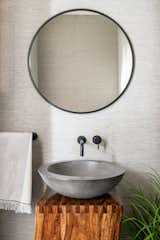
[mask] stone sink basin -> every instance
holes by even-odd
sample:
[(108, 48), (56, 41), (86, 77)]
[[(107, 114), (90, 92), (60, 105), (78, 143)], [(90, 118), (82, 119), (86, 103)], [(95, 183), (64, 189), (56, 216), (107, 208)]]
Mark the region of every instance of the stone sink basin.
[(108, 192), (114, 188), (118, 184), (122, 178), (125, 172), (125, 170), (121, 167), (116, 164), (104, 161), (88, 160), (75, 160), (73, 161), (57, 162), (50, 164), (41, 166), (38, 171), (43, 180), (52, 190), (65, 196), (82, 199), (94, 198), (102, 195)]

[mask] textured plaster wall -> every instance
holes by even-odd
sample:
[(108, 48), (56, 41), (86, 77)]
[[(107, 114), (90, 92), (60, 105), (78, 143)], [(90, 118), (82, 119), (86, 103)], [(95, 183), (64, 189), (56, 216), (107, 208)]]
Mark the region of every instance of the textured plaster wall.
[[(110, 155), (112, 154), (115, 161), (127, 168), (127, 175), (117, 189), (116, 193), (119, 197), (123, 197), (126, 193), (126, 189), (128, 186), (128, 180), (138, 184), (143, 181), (144, 173), (151, 167), (160, 170), (160, 75), (159, 65), (160, 45), (160, 0), (143, 0), (139, 1), (129, 0), (115, 0), (109, 1), (87, 0), (48, 0), (44, 1), (40, 0), (1, 0), (0, 5), (0, 107), (0, 131), (8, 130), (35, 131), (39, 134), (39, 140), (33, 144), (33, 174), (34, 200), (38, 194), (40, 187), (40, 179), (36, 173), (37, 166), (43, 162), (67, 159), (77, 159), (79, 156), (79, 147), (76, 141), (77, 136), (81, 134), (85, 135), (89, 141), (94, 134), (100, 134), (107, 142), (107, 148), (98, 152), (96, 148), (90, 142), (86, 145), (85, 154), (85, 159), (111, 159)], [(58, 12), (68, 9), (78, 7), (95, 9), (103, 12), (111, 16), (122, 25), (129, 35), (133, 44), (136, 56), (136, 66), (134, 76), (130, 86), (128, 90), (121, 99), (109, 108), (97, 113), (86, 115), (76, 115), (60, 111), (50, 106), (38, 95), (29, 78), (26, 64), (27, 52), (30, 41), (37, 28), (49, 17)], [(0, 212), (0, 240), (26, 240), (33, 239), (34, 215), (16, 215), (10, 212)]]

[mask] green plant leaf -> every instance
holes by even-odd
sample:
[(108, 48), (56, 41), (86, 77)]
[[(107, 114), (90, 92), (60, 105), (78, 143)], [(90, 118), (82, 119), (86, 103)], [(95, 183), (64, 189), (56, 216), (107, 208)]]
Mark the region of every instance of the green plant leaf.
[(141, 190), (134, 189), (132, 188), (131, 196), (128, 199), (129, 206), (131, 207), (132, 212), (131, 216), (127, 216), (123, 218), (122, 226), (124, 229), (128, 234), (128, 236), (123, 239), (130, 240), (160, 240), (160, 174), (158, 174), (155, 170), (153, 173), (149, 174), (151, 179), (153, 183), (153, 189), (157, 189), (148, 195), (144, 194)]

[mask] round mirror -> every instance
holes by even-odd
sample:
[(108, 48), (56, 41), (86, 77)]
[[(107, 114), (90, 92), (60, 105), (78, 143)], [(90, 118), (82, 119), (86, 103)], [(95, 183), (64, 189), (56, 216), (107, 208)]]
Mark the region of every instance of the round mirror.
[(63, 12), (51, 18), (40, 27), (33, 38), (29, 49), (28, 60), (28, 67), (31, 78), (34, 85), (43, 98), (53, 105), (66, 111), (78, 113), (87, 113), (100, 110), (110, 105), (118, 99), (124, 92), (129, 84), (133, 73), (134, 59), (133, 49), (130, 41), (127, 35), (120, 25), (116, 23), (113, 19), (99, 12), (85, 9), (76, 9)]

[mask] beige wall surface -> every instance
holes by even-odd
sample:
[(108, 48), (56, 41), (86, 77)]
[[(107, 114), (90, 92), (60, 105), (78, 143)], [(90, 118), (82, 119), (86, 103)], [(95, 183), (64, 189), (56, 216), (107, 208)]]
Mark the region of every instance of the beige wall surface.
[[(0, 0), (0, 58), (0, 131), (12, 131), (16, 130), (23, 131), (34, 131), (38, 133), (39, 139), (33, 145), (33, 185), (34, 199), (37, 200), (41, 187), (41, 182), (40, 178), (37, 174), (37, 168), (43, 162), (51, 162), (56, 160), (73, 159), (79, 158), (79, 147), (76, 140), (77, 136), (84, 134), (89, 140), (85, 147), (85, 155), (84, 159), (96, 159), (113, 160), (127, 168), (127, 173), (124, 179), (117, 188), (116, 194), (119, 198), (123, 198), (127, 193), (128, 181), (137, 184), (145, 182), (144, 173), (152, 167), (160, 170), (160, 93), (160, 75), (159, 64), (160, 46), (159, 42), (160, 36), (160, 0), (154, 0), (150, 1), (146, 0), (137, 1), (131, 0), (119, 0), (105, 1), (81, 0), (77, 1), (73, 0), (48, 0), (44, 1), (36, 0)], [(136, 66), (134, 76), (130, 86), (125, 94), (112, 106), (102, 111), (86, 115), (82, 115), (72, 114), (58, 110), (46, 103), (38, 94), (34, 88), (29, 78), (27, 67), (27, 54), (29, 45), (32, 37), (36, 30), (43, 22), (54, 14), (64, 10), (78, 8), (92, 8), (103, 12), (111, 16), (122, 25), (130, 37), (134, 47), (136, 58)], [(34, 214), (30, 215), (22, 215), (1, 211), (0, 216), (0, 240), (29, 240), (33, 239), (34, 220)], [(99, 134), (107, 141), (107, 145), (105, 149), (101, 148), (99, 152), (91, 143), (91, 139), (94, 134)]]

